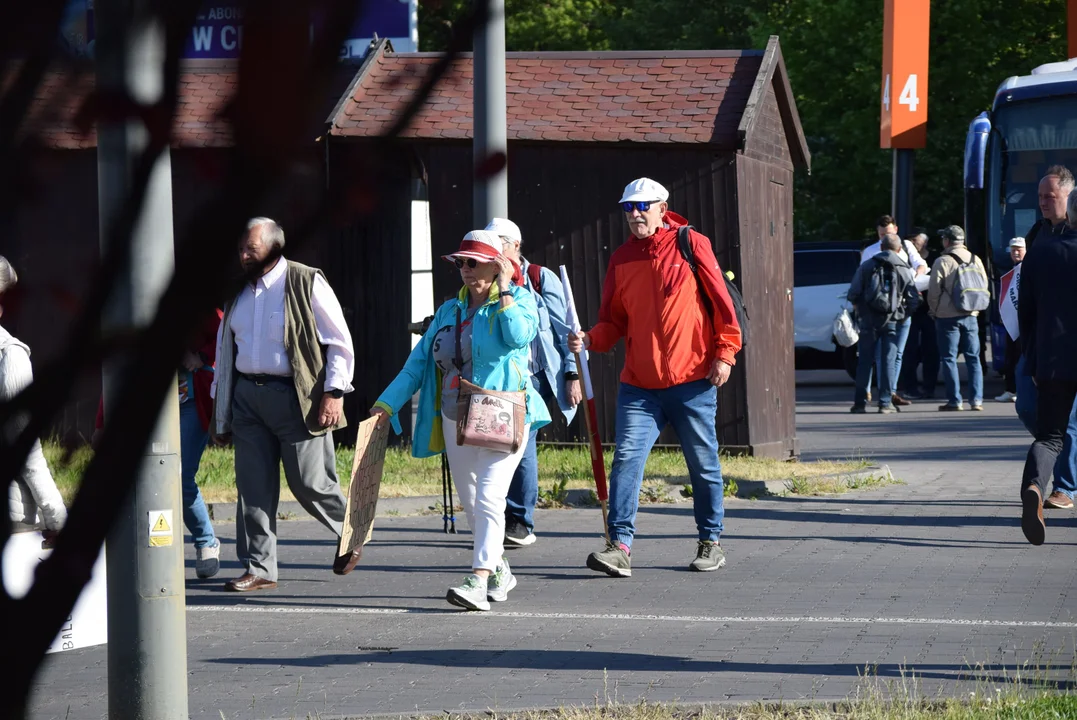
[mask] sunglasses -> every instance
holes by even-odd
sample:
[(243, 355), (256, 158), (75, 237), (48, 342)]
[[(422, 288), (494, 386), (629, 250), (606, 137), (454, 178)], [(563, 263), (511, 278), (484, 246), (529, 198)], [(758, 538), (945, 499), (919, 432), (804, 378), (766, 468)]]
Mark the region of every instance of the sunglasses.
[(620, 203), (625, 213), (630, 213), (634, 209), (643, 212), (648, 211), (652, 203), (648, 202), (636, 201), (638, 202), (626, 202)]
[(454, 261), (457, 268), (463, 268), (465, 264), (472, 269), (476, 268), (479, 263), (475, 259), (471, 258), (467, 259), (455, 258)]

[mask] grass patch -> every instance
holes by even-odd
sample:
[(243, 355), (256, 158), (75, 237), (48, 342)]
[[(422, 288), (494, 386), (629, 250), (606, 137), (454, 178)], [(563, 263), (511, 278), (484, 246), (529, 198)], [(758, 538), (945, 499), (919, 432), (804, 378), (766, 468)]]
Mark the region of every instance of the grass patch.
[[(849, 473), (871, 464), (861, 458), (844, 462), (822, 461), (800, 463), (748, 457), (722, 455), (722, 466), (727, 495), (736, 493), (738, 480), (794, 480), (799, 483), (838, 473)], [(594, 489), (589, 452), (584, 448), (540, 447), (538, 452), (540, 507), (556, 507), (563, 504), (568, 491)], [(441, 492), (441, 462), (439, 458), (414, 459), (405, 448), (388, 448), (386, 455), (380, 497), (440, 496)], [(683, 485), (686, 489), (682, 494), (690, 497), (687, 468), (682, 453), (672, 450), (654, 450), (645, 465), (643, 500), (653, 502), (670, 502), (675, 499), (664, 483)], [(233, 453), (230, 448), (208, 447), (204, 452), (196, 479), (207, 502), (233, 502), (235, 497)], [(87, 446), (68, 452), (56, 443), (46, 442), (43, 446), (47, 460), (66, 502), (73, 498), (83, 473), (93, 454)], [(339, 447), (337, 451), (337, 472), (345, 488), (349, 483), (354, 448)], [(282, 500), (294, 500), (285, 483), (281, 470)], [(605, 456), (607, 472), (612, 463), (613, 453), (610, 449)]]
[(841, 474), (811, 477), (794, 474), (785, 484), (788, 494), (802, 496), (836, 495), (855, 490), (872, 489), (901, 483), (887, 473), (879, 471), (868, 474)]

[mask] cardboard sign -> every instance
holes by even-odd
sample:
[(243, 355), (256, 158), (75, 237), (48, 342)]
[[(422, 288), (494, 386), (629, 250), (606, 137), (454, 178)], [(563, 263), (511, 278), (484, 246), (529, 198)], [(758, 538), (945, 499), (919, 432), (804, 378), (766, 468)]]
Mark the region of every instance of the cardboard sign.
[(377, 428), (377, 418), (371, 417), (359, 424), (346, 510), (342, 532), (338, 547), (338, 556), (349, 555), (356, 548), (368, 542), (372, 535), (372, 529), (384, 466), (384, 461), (389, 428), (389, 422), (383, 423), (381, 427)]
[(880, 134), (880, 148), (916, 149), (925, 147), (928, 110), (928, 70), (930, 19), (930, 0), (885, 0), (884, 15), (883, 61)]
[[(107, 592), (105, 552), (103, 547), (93, 568), (90, 581), (83, 589), (70, 615), (46, 652), (53, 653), (107, 643)], [(12, 598), (23, 598), (32, 585), (37, 565), (52, 553), (52, 549), (41, 549), (43, 538), (40, 532), (13, 532), (3, 551), (3, 585)]]
[(1018, 303), (1021, 263), (1014, 267), (1016, 268), (1000, 277), (1000, 291), (999, 310), (1002, 323), (1012, 340), (1017, 340), (1019, 336)]

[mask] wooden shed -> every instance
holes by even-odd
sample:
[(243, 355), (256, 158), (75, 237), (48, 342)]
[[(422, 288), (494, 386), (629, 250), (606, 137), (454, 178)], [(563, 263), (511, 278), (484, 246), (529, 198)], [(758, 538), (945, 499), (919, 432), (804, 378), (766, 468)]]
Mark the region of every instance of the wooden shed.
[[(785, 459), (796, 455), (792, 305), (793, 169), (810, 165), (809, 155), (777, 38), (772, 36), (765, 50), (589, 53), (511, 53), (507, 54), (509, 214), (524, 231), (523, 251), (530, 261), (554, 268), (568, 266), (578, 309), (589, 324), (595, 322), (609, 256), (629, 235), (617, 201), (624, 186), (638, 176), (652, 177), (671, 190), (670, 206), (711, 239), (721, 268), (733, 270), (751, 319), (751, 343), (740, 355), (730, 383), (720, 391), (719, 439), (725, 450)], [(433, 258), (452, 251), (472, 225), (472, 57), (460, 57), (404, 134), (400, 162), (422, 184), (411, 197), (428, 197)], [(371, 51), (330, 119), (327, 141), (331, 179), (360, 166), (365, 143), (391, 125), (438, 58), (435, 54), (395, 52), (383, 41)], [(602, 441), (614, 441), (615, 403), (624, 349), (591, 358)], [(459, 288), (456, 272), (434, 264), (435, 305)], [(557, 422), (543, 433), (546, 442), (578, 442), (580, 429)], [(659, 443), (676, 442), (668, 429)]]

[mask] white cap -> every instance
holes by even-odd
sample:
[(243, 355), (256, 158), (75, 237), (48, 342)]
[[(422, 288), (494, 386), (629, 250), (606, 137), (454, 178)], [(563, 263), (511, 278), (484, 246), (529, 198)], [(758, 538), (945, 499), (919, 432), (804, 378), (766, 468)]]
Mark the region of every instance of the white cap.
[(640, 178), (628, 184), (625, 188), (620, 203), (641, 201), (644, 202), (664, 202), (668, 200), (669, 194), (667, 190), (660, 184), (648, 178)]
[(1026, 243), (1025, 238), (1021, 237), (1015, 237), (1010, 240), (1009, 245), (1010, 248), (1018, 247), (1021, 248), (1026, 248)]
[(501, 238), (497, 234), (483, 230), (474, 230), (466, 234), (461, 243), (459, 250), (451, 254), (442, 256), (446, 260), (452, 262), (457, 258), (474, 259), (481, 263), (490, 263), (501, 254), (502, 246)]
[(522, 235), (518, 226), (510, 220), (501, 218), (494, 217), (485, 228), (486, 231), (493, 232), (500, 236), (516, 243), (522, 243)]

